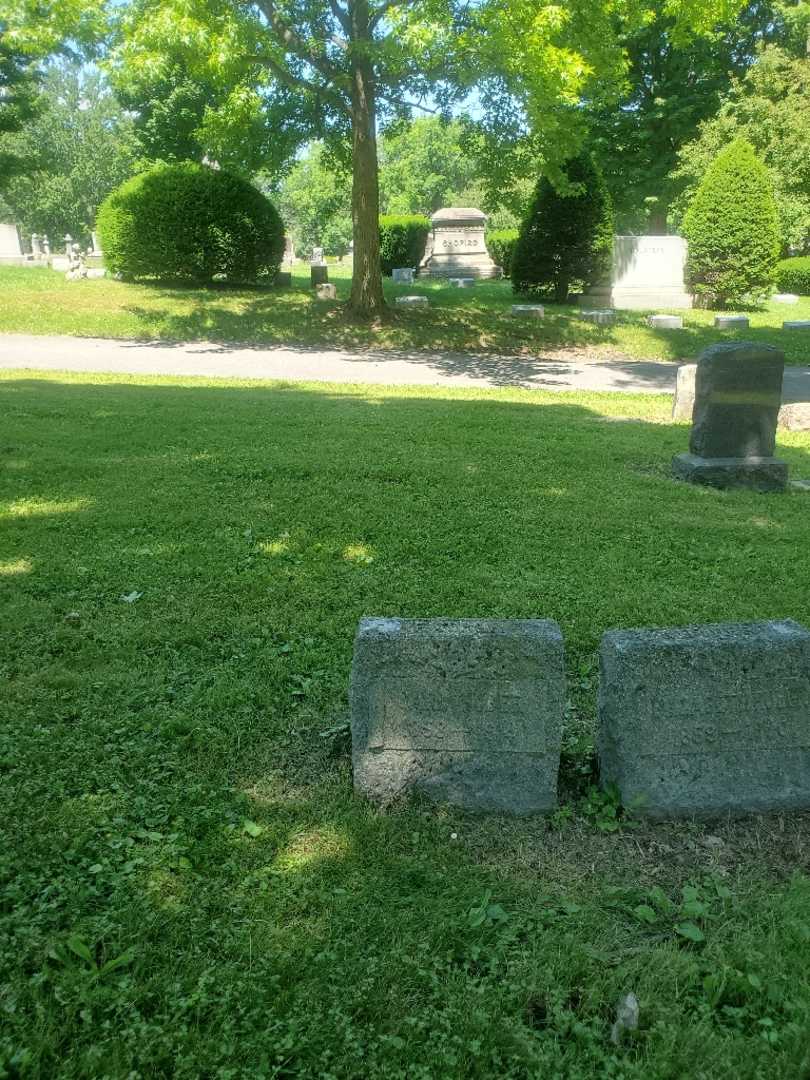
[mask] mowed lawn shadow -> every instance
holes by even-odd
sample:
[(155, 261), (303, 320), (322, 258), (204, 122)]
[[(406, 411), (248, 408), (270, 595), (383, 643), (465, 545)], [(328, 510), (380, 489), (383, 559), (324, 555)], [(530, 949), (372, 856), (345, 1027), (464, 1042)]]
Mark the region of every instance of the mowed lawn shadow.
[[(679, 946), (669, 922), (651, 929), (632, 915), (656, 887), (676, 898), (689, 881), (748, 881), (727, 909), (712, 892), (713, 963), (742, 964), (737, 949), (767, 947), (769, 971), (799, 986), (808, 956), (791, 929), (807, 904), (807, 885), (786, 879), (809, 864), (806, 817), (701, 827), (663, 826), (607, 835), (575, 814), (571, 821), (479, 819), (416, 803), (380, 814), (352, 794), (345, 728), (347, 681), (356, 621), (363, 615), (549, 617), (563, 625), (571, 683), (565, 746), (572, 753), (593, 735), (594, 651), (606, 627), (791, 616), (810, 623), (808, 521), (804, 497), (710, 492), (674, 482), (668, 460), (686, 445), (686, 429), (667, 423), (667, 402), (655, 398), (402, 390), (147, 383), (74, 378), (0, 379), (0, 566), (25, 557), (29, 571), (0, 578), (8, 628), (0, 652), (6, 864), (4, 979), (16, 1001), (7, 1026), (41, 1074), (151, 1073), (304, 1075), (520, 1076), (561, 1070), (574, 1046), (588, 1069), (629, 1067), (631, 1076), (656, 1075), (657, 1053), (684, 1076), (699, 1042), (713, 1066), (731, 1052), (762, 1070), (799, 1060), (788, 1034), (779, 1049), (723, 1026), (704, 1010), (702, 953)], [(642, 1054), (614, 1050), (608, 1036), (616, 999), (629, 985), (661, 1012)], [(792, 435), (782, 449), (796, 472), (810, 473), (807, 437)], [(47, 513), (19, 513), (37, 499)], [(573, 1023), (590, 1035), (571, 1040)]]

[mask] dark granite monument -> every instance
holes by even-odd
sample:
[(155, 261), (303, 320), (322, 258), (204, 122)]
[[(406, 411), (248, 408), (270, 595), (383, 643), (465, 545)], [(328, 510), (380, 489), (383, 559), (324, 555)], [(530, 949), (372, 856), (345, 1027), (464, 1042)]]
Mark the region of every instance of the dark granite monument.
[(699, 357), (696, 370), (693, 421), (688, 453), (678, 454), (673, 461), (673, 472), (678, 477), (691, 482), (722, 488), (740, 486), (762, 491), (784, 491), (787, 485), (787, 464), (774, 456), (777, 419), (781, 402), (784, 356), (778, 348), (752, 343), (724, 343), (709, 347)]

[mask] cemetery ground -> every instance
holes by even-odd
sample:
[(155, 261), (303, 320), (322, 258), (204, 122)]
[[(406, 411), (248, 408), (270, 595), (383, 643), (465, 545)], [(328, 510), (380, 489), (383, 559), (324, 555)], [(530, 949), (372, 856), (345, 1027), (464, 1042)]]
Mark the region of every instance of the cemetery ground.
[[(470, 289), (456, 289), (438, 281), (418, 281), (411, 285), (384, 284), (389, 300), (405, 294), (428, 295), (430, 306), (408, 311), (393, 305), (386, 321), (370, 325), (346, 320), (339, 305), (315, 299), (309, 287), (309, 267), (297, 268), (292, 288), (249, 289), (168, 287), (103, 280), (67, 282), (63, 275), (47, 269), (0, 268), (0, 332), (171, 341), (210, 341), (261, 345), (406, 350), (490, 351), (520, 355), (553, 354), (560, 358), (591, 359), (672, 360), (693, 359), (703, 348), (720, 340), (754, 340), (776, 345), (784, 351), (787, 364), (810, 364), (810, 332), (782, 330), (782, 321), (810, 319), (810, 297), (791, 305), (773, 303), (750, 313), (750, 330), (722, 331), (713, 328), (714, 311), (684, 311), (684, 330), (660, 330), (647, 327), (645, 312), (619, 311), (614, 327), (597, 326), (580, 320), (576, 305), (547, 305), (545, 320), (512, 318), (509, 311), (515, 300), (509, 281), (479, 282)], [(349, 297), (350, 267), (331, 264), (328, 271), (342, 301)]]
[[(4, 810), (0, 825), (0, 1075), (14, 1077), (191, 1077), (623, 1078), (637, 1080), (805, 1077), (810, 1076), (810, 815), (794, 814), (720, 822), (648, 825), (621, 816), (611, 795), (594, 787), (593, 747), (597, 644), (606, 628), (791, 617), (810, 625), (810, 495), (705, 490), (671, 480), (668, 461), (687, 444), (687, 426), (670, 423), (668, 397), (284, 384), (7, 372), (0, 374), (0, 581), (4, 629), (0, 654), (0, 765)], [(558, 620), (565, 634), (569, 684), (560, 809), (548, 818), (475, 817), (413, 801), (381, 814), (352, 793), (347, 734), (347, 685), (355, 625), (363, 615), (544, 617)], [(810, 434), (779, 432), (779, 450), (796, 476), (810, 476)], [(630, 991), (639, 998), (640, 1026), (615, 1045), (610, 1039), (617, 1001)]]

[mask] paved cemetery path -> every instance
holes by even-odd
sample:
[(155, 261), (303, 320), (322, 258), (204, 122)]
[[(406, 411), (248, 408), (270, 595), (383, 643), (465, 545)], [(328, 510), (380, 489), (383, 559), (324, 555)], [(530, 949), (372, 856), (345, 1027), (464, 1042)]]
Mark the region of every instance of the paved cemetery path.
[[(674, 393), (676, 363), (651, 361), (536, 358), (499, 354), (368, 350), (360, 351), (235, 346), (210, 342), (180, 343), (18, 335), (0, 335), (0, 368), (17, 368), (156, 375), (220, 377), (398, 385), (441, 385), (467, 387), (517, 387), (552, 390), (582, 390), (663, 393)], [(783, 395), (784, 401), (810, 401), (810, 368), (787, 367)]]

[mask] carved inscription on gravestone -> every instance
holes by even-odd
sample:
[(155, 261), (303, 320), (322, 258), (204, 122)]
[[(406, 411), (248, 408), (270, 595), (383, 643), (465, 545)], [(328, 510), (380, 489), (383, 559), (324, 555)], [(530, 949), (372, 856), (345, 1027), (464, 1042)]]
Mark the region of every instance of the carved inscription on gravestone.
[(603, 636), (600, 654), (600, 771), (603, 783), (616, 782), (625, 804), (637, 802), (639, 811), (655, 817), (704, 815), (810, 807), (810, 633), (797, 623), (787, 620), (779, 622), (716, 625), (656, 630), (612, 631)]
[(414, 787), (430, 797), (472, 809), (525, 813), (547, 810), (555, 804), (565, 682), (561, 631), (555, 623), (536, 620), (417, 620), (363, 619), (356, 637), (351, 689), (353, 758), (356, 788), (383, 803)]

